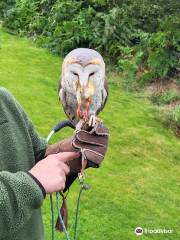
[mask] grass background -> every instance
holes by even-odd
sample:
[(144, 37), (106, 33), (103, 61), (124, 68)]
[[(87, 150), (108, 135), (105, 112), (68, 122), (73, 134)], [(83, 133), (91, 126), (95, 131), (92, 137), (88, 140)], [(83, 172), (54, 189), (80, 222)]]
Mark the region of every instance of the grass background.
[[(105, 109), (101, 116), (104, 121), (110, 130), (110, 141), (108, 153), (102, 166), (100, 169), (89, 169), (86, 174), (87, 182), (93, 187), (83, 194), (80, 207), (79, 240), (114, 240), (153, 239), (180, 240), (180, 141), (168, 130), (163, 128), (161, 124), (157, 121), (157, 114), (153, 108), (145, 98), (138, 98), (134, 94), (124, 91), (121, 87), (117, 87), (114, 83), (113, 74), (109, 79), (110, 85), (109, 92), (109, 100)], [(29, 40), (10, 35), (0, 29), (0, 86), (6, 87), (12, 92), (22, 105), (34, 123), (38, 131), (42, 136), (46, 137), (54, 124), (60, 120), (65, 118), (62, 108), (59, 104), (57, 92), (57, 84), (60, 74), (60, 66), (63, 60), (50, 54), (45, 50), (37, 47)], [(75, 205), (79, 187), (78, 182), (75, 182), (72, 187), (68, 196), (69, 216), (69, 226), (71, 227), (74, 221)], [(138, 237), (134, 234), (134, 229), (138, 226), (151, 229), (159, 228), (173, 229), (173, 234), (149, 234)], [(42, 209), (45, 226), (46, 239), (50, 239), (51, 233), (51, 217), (49, 200), (47, 196)], [(54, 142), (72, 134), (72, 130), (64, 130), (53, 139)], [(57, 239), (65, 239), (56, 233)]]

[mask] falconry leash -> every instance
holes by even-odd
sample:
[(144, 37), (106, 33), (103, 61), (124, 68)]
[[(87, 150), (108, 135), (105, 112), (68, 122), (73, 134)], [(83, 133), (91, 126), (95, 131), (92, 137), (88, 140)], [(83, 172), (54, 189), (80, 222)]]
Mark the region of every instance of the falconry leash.
[[(59, 221), (60, 226), (61, 226), (66, 238), (66, 240), (70, 240), (69, 234), (65, 225), (64, 218), (63, 220), (63, 215), (61, 209), (62, 209), (64, 204), (66, 204), (66, 199), (67, 195), (66, 193), (66, 197), (63, 192), (57, 192), (55, 193), (56, 197), (56, 206), (58, 214)], [(85, 184), (84, 179), (85, 181), (84, 169), (82, 169), (78, 176), (79, 177), (80, 189), (78, 196), (77, 203), (77, 205), (75, 215), (74, 234), (74, 240), (77, 240), (77, 228), (78, 224), (79, 210), (81, 197), (83, 190), (87, 190), (91, 187), (89, 186), (91, 185)], [(48, 136), (46, 140), (47, 142), (48, 143), (54, 134), (66, 127), (69, 127), (74, 129), (74, 127), (70, 121), (69, 120), (66, 120), (59, 122), (53, 129)], [(52, 240), (56, 239), (55, 238), (55, 229), (54, 212), (54, 208), (53, 197), (51, 193), (50, 196), (51, 211), (52, 217)], [(62, 199), (62, 206), (60, 209), (60, 196)]]

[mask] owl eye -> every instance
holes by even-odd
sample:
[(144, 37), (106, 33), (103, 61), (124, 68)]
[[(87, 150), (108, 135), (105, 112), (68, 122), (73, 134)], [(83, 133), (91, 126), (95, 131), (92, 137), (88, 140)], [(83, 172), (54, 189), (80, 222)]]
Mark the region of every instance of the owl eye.
[(78, 77), (78, 74), (74, 72), (72, 72), (73, 75)]
[(89, 77), (93, 76), (95, 73), (96, 72), (93, 72), (89, 74)]

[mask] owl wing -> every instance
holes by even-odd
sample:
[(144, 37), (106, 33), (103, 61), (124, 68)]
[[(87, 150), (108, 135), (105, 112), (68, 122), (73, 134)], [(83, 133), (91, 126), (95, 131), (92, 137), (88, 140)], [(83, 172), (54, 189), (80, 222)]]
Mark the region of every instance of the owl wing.
[(102, 101), (101, 106), (97, 109), (96, 113), (97, 115), (102, 111), (106, 104), (108, 97), (108, 82), (106, 78), (104, 82), (104, 87), (102, 91), (101, 90), (102, 97)]
[(59, 98), (62, 104), (63, 108), (64, 111), (67, 116), (74, 126), (78, 121), (78, 120), (76, 116), (76, 112), (77, 104), (76, 95), (71, 93), (67, 91), (65, 87), (63, 88), (61, 84), (61, 82), (60, 80), (58, 90), (59, 94)]

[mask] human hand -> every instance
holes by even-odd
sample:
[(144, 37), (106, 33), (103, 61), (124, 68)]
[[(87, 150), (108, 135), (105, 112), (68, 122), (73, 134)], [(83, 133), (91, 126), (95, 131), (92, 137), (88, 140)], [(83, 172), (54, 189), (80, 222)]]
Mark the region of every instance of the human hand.
[(64, 153), (53, 154), (48, 156), (42, 160), (37, 163), (29, 172), (41, 183), (47, 193), (51, 193), (63, 190), (65, 188), (66, 176), (69, 172), (69, 168), (66, 163), (74, 159), (79, 157), (79, 153), (73, 152), (62, 152)]

